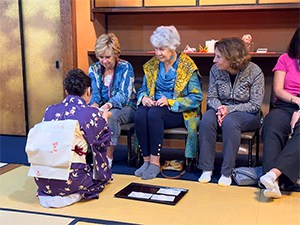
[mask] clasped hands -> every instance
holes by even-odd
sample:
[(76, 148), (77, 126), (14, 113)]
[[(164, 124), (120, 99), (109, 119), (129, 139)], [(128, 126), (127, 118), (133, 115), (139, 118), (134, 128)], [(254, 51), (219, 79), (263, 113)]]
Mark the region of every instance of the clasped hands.
[(144, 106), (150, 107), (154, 106), (158, 106), (160, 107), (167, 106), (169, 105), (166, 97), (164, 96), (158, 100), (156, 101), (152, 100), (150, 97), (146, 96), (144, 96), (142, 100), (143, 107)]
[(216, 114), (217, 116), (218, 125), (221, 126), (223, 122), (226, 115), (228, 115), (228, 110), (227, 106), (223, 105), (222, 105), (218, 107), (218, 110)]

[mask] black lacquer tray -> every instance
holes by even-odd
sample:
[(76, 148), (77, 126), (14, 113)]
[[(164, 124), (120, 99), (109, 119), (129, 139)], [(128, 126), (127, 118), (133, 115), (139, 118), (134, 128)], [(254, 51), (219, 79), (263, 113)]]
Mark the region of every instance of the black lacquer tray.
[(150, 202), (157, 203), (172, 205), (176, 205), (188, 191), (188, 189), (184, 189), (180, 188), (163, 186), (153, 185), (143, 184), (139, 183), (135, 183), (133, 182), (128, 185), (117, 193), (116, 192), (115, 197), (144, 201)]

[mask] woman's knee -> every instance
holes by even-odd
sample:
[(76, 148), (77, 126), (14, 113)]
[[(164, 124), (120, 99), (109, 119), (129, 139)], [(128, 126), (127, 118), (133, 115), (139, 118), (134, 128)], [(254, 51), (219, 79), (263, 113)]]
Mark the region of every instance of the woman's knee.
[(222, 127), (222, 132), (227, 132), (229, 131), (230, 133), (230, 130), (234, 130), (239, 129), (240, 131), (240, 126), (235, 118), (234, 117), (233, 118), (230, 114), (226, 116), (223, 121), (222, 124), (221, 129)]
[(147, 121), (148, 115), (148, 110), (143, 106), (138, 108), (137, 108), (136, 112), (134, 114), (134, 122), (137, 123), (142, 123), (146, 121)]
[(156, 121), (161, 118), (162, 118), (162, 108), (158, 107), (151, 107), (148, 112), (148, 121), (152, 122)]
[(199, 124), (199, 129), (204, 129), (208, 128), (217, 127), (217, 118), (215, 114), (215, 111), (213, 110), (207, 110), (209, 111), (205, 112)]
[(111, 115), (108, 120), (109, 125), (110, 124), (115, 123), (119, 123), (119, 121), (120, 115), (115, 111), (111, 111)]
[(272, 113), (272, 111), (264, 118), (263, 125), (262, 133), (263, 137), (267, 135), (272, 135), (278, 132), (288, 132), (290, 131), (290, 127), (289, 120), (286, 120), (285, 122), (285, 118), (281, 118), (277, 113)]

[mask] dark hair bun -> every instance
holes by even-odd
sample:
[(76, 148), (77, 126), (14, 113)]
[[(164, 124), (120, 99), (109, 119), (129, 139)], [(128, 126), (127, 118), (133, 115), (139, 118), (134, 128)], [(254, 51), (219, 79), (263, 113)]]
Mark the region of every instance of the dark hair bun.
[(91, 85), (91, 80), (82, 70), (78, 69), (73, 69), (68, 72), (67, 76), (64, 81), (64, 86), (68, 93), (68, 94), (73, 95), (81, 96), (85, 93), (86, 89), (90, 87)]

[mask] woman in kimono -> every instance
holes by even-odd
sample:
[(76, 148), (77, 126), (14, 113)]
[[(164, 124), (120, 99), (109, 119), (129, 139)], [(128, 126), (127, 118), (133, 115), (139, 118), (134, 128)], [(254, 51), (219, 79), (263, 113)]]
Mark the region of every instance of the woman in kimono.
[(142, 86), (139, 90), (138, 95), (137, 110), (135, 114), (135, 121), (136, 133), (141, 151), (143, 156), (144, 163), (139, 169), (135, 171), (135, 175), (144, 179), (151, 179), (156, 177), (160, 171), (160, 152), (162, 148), (164, 133), (164, 129), (182, 127), (186, 127), (188, 131), (188, 135), (185, 152), (186, 158), (195, 158), (197, 151), (197, 128), (200, 118), (200, 105), (203, 97), (201, 89), (200, 76), (197, 66), (189, 56), (176, 50), (180, 43), (180, 37), (177, 29), (173, 26), (159, 26), (153, 33), (150, 40), (155, 50), (155, 56), (147, 62), (143, 66), (145, 76), (144, 77)]
[[(68, 94), (62, 103), (49, 106), (46, 110), (43, 121), (64, 120), (69, 119), (78, 121), (83, 137), (90, 148), (93, 159), (93, 166), (86, 163), (80, 163), (72, 162), (68, 180), (61, 180), (41, 178), (35, 177), (35, 181), (38, 186), (37, 192), (40, 203), (43, 207), (62, 207), (70, 205), (83, 199), (93, 199), (98, 198), (99, 193), (104, 189), (106, 184), (112, 179), (112, 172), (108, 165), (108, 161), (106, 155), (106, 147), (110, 145), (111, 134), (106, 121), (107, 117), (106, 113), (99, 112), (99, 109), (88, 106), (91, 96), (91, 78), (86, 75), (81, 69), (72, 69), (67, 75), (64, 81), (64, 86)], [(74, 154), (87, 154), (79, 149)]]

